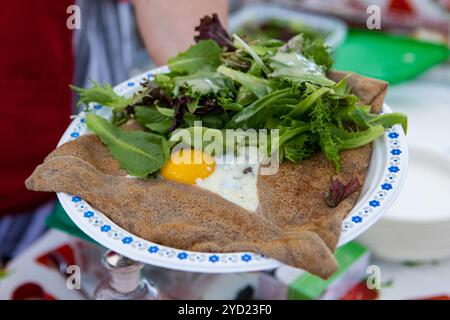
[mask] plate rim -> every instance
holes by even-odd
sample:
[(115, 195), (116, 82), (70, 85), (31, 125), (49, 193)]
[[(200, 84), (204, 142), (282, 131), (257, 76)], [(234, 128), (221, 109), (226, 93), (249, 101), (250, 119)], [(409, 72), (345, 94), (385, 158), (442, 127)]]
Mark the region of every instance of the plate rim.
[[(257, 253), (247, 252), (220, 253), (206, 252), (198, 252), (167, 247), (138, 237), (115, 224), (108, 218), (85, 202), (79, 197), (65, 193), (56, 193), (64, 209), (71, 219), (83, 232), (103, 246), (137, 261), (161, 267), (184, 271), (210, 273), (225, 273), (259, 271), (273, 269), (283, 264), (276, 260)], [(395, 181), (395, 187), (388, 190), (381, 190), (389, 194), (384, 199), (372, 200), (376, 201), (369, 214), (365, 215), (360, 205), (360, 196), (352, 209), (343, 220), (341, 234), (337, 246), (341, 246), (354, 239), (373, 225), (390, 207), (397, 197), (406, 179), (408, 159), (408, 149), (404, 132), (400, 125), (396, 125), (386, 131), (382, 138), (378, 139), (374, 144), (386, 144), (385, 149), (391, 143), (390, 153), (394, 150), (400, 150), (400, 154), (395, 156), (402, 159), (397, 165), (398, 171), (392, 173), (400, 173)], [(143, 79), (152, 79), (155, 74), (167, 72), (168, 68), (165, 66), (147, 71), (121, 83), (113, 88), (118, 95), (125, 95), (136, 90)], [(81, 111), (74, 118), (60, 139), (58, 146), (81, 136), (86, 126), (84, 122), (85, 111)], [(98, 104), (90, 104), (89, 109), (95, 112), (102, 112), (102, 106)], [(383, 175), (389, 170), (390, 162), (386, 161), (383, 165)], [(391, 109), (384, 103), (382, 112), (391, 113)], [(377, 147), (373, 146), (372, 154), (373, 159)], [(372, 198), (373, 194), (366, 194), (364, 198)], [(116, 233), (121, 235), (122, 239), (117, 239)], [(393, 149), (393, 142), (399, 144)], [(134, 250), (129, 249), (135, 245)], [(113, 229), (118, 232), (112, 233)]]

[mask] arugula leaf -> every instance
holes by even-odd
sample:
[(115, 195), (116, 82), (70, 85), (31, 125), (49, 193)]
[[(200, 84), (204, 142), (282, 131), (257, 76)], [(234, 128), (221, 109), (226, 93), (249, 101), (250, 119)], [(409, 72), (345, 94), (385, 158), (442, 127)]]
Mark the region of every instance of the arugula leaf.
[(284, 52), (279, 50), (274, 56), (270, 58), (270, 65), (274, 71), (268, 77), (284, 79), (296, 83), (310, 82), (320, 86), (332, 86), (336, 83), (326, 77), (319, 66), (312, 61), (308, 59), (300, 53), (294, 52)]
[(100, 139), (108, 148), (112, 156), (120, 162), (121, 167), (127, 171), (130, 175), (140, 177), (146, 177), (158, 170), (165, 164), (169, 157), (169, 145), (166, 139), (159, 135), (147, 132), (139, 131), (126, 131), (109, 123), (108, 121), (101, 117), (89, 112), (85, 118), (87, 125)]
[(170, 121), (156, 122), (146, 124), (145, 127), (151, 130), (160, 134), (164, 134), (167, 133), (172, 126), (173, 121), (171, 119)]
[(192, 46), (187, 50), (177, 55), (176, 57), (169, 59), (168, 64), (169, 67), (172, 72), (177, 72), (191, 74), (195, 73), (200, 70), (214, 71), (220, 64), (220, 54), (222, 53), (222, 49), (214, 40), (202, 40)]
[(127, 98), (120, 96), (116, 93), (114, 91), (110, 85), (106, 82), (102, 87), (97, 81), (92, 81), (93, 85), (91, 88), (86, 88), (86, 89), (70, 85), (70, 87), (73, 91), (79, 95), (79, 99), (77, 103), (78, 106), (82, 104), (88, 105), (89, 103), (94, 102), (98, 103), (104, 106), (111, 107), (116, 111), (121, 111), (132, 102), (133, 98)]

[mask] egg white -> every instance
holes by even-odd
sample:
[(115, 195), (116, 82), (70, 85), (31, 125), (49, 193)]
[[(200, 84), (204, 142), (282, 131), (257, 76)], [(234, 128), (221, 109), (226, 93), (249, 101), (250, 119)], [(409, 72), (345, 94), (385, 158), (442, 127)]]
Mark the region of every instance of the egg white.
[(248, 147), (242, 147), (237, 150), (237, 155), (231, 154), (226, 154), (219, 157), (215, 157), (216, 164), (213, 173), (209, 176), (203, 179), (196, 179), (196, 185), (219, 195), (225, 199), (250, 211), (256, 211), (259, 204), (257, 192), (257, 180), (260, 162), (258, 156), (258, 148), (253, 146)]

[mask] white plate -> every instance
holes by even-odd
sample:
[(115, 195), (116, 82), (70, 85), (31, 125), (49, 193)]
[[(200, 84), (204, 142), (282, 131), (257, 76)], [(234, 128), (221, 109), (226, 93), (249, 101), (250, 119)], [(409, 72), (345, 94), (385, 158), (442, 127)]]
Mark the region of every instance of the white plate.
[[(186, 251), (168, 247), (145, 240), (123, 229), (77, 196), (62, 193), (58, 193), (59, 200), (67, 213), (76, 225), (89, 236), (102, 245), (135, 260), (154, 265), (174, 269), (195, 272), (221, 273), (266, 270), (277, 267), (282, 263), (259, 254), (246, 252), (228, 253), (207, 253)], [(381, 217), (392, 204), (400, 191), (406, 176), (408, 157), (408, 151), (404, 134), (402, 128), (397, 125), (386, 131), (385, 135), (373, 143), (373, 151), (371, 161), (361, 195), (353, 209), (343, 221), (342, 232), (339, 242), (339, 247), (353, 239), (366, 230)], [(130, 95), (138, 90), (140, 81), (145, 78), (152, 79), (154, 74), (166, 72), (167, 68), (163, 67), (148, 72), (135, 77), (115, 87), (115, 91), (120, 95)], [(60, 140), (59, 145), (71, 141), (88, 132), (87, 128), (84, 122), (85, 112), (81, 112), (72, 122)], [(90, 105), (91, 110), (102, 116), (108, 117), (111, 111), (99, 105)], [(385, 104), (383, 112), (392, 112)]]

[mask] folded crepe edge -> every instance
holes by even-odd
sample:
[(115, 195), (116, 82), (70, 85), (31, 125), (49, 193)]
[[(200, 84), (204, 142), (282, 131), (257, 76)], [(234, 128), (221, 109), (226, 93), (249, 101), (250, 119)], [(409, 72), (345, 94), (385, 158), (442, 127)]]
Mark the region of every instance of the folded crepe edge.
[[(198, 241), (190, 245), (167, 241), (171, 238), (176, 239), (175, 235), (179, 232), (177, 223), (168, 223), (155, 226), (157, 230), (149, 236), (140, 226), (145, 223), (145, 216), (134, 215), (132, 223), (128, 221), (130, 212), (119, 217), (120, 213), (114, 212), (115, 217), (114, 222), (124, 229), (137, 236), (152, 242), (161, 243), (160, 238), (165, 238), (164, 245), (181, 249), (204, 252), (219, 252), (223, 253), (241, 251), (258, 252), (292, 266), (304, 269), (323, 278), (329, 278), (338, 268), (336, 260), (331, 251), (322, 239), (314, 232), (307, 230), (303, 230), (294, 234), (288, 234), (272, 239), (256, 241), (234, 241), (227, 244), (222, 244), (212, 240)], [(33, 173), (25, 182), (26, 187), (31, 190), (53, 192), (64, 192), (78, 195), (94, 207), (97, 205), (97, 196), (95, 192), (104, 181), (101, 177), (108, 176), (113, 177), (100, 171), (90, 163), (73, 156), (53, 156), (47, 158), (44, 163), (38, 166)], [(111, 208), (116, 207), (112, 204), (110, 208), (102, 208), (102, 212), (111, 218)], [(115, 175), (113, 179), (123, 179), (128, 182), (128, 178)], [(194, 230), (182, 228), (184, 233), (195, 232)], [(69, 167), (76, 167), (80, 170), (70, 170)], [(88, 183), (84, 181), (92, 181), (94, 178), (94, 183)]]

